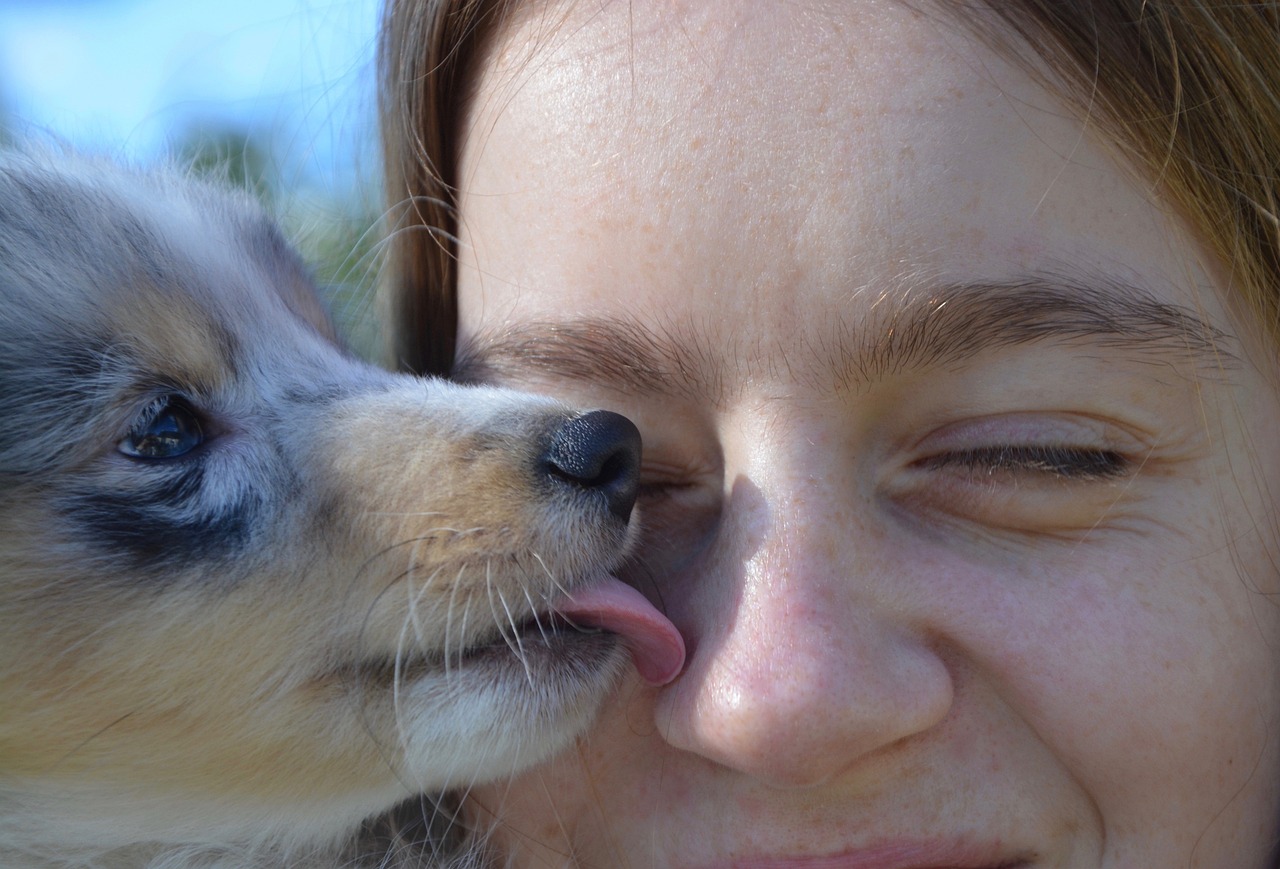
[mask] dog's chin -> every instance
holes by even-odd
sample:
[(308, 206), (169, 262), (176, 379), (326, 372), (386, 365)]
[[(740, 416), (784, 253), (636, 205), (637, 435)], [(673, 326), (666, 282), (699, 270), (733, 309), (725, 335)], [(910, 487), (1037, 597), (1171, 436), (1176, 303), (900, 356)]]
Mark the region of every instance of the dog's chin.
[(590, 726), (602, 702), (627, 667), (628, 653), (620, 638), (607, 631), (579, 629), (562, 620), (544, 615), (520, 625), (516, 631), (489, 637), (447, 655), (402, 655), (391, 659), (369, 660), (347, 675), (355, 680), (370, 724), (376, 721), (402, 761), (399, 772), (414, 789), (430, 792), (464, 787), (508, 775), (544, 760), (565, 747)]

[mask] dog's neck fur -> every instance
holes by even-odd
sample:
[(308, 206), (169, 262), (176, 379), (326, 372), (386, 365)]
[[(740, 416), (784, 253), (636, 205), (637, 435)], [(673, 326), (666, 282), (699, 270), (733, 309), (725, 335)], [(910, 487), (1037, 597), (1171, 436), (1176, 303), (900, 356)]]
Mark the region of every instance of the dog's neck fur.
[(142, 843), (106, 850), (87, 848), (69, 851), (57, 831), (22, 822), (0, 802), (0, 867), (7, 869), (491, 869), (494, 865), (480, 835), (468, 832), (456, 820), (457, 806), (450, 801), (413, 798), (386, 814), (366, 822), (345, 841), (326, 846), (291, 847), (275, 843), (244, 844), (208, 843)]

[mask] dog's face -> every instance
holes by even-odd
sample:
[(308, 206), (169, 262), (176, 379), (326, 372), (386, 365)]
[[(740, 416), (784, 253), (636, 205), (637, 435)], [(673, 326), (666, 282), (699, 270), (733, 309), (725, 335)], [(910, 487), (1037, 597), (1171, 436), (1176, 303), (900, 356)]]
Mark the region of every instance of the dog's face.
[[(95, 840), (231, 835), (270, 824), (316, 835), (387, 806), (408, 789), (433, 790), (511, 771), (562, 746), (584, 726), (627, 659), (614, 634), (571, 630), (549, 616), (570, 590), (604, 582), (627, 548), (637, 444), (621, 418), (576, 415), (548, 399), (391, 375), (358, 362), (337, 346), (304, 271), (270, 223), (245, 204), (189, 185), (97, 167), (16, 158), (0, 166), (0, 809), (47, 819)], [(580, 462), (585, 448), (590, 471), (557, 467), (557, 450)]]

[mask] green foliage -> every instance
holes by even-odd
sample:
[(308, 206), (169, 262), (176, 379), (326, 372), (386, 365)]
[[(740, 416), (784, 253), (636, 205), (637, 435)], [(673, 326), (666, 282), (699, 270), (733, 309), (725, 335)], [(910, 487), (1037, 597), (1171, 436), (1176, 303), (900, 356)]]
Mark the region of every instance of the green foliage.
[(279, 177), (271, 162), (266, 148), (243, 131), (228, 127), (193, 127), (180, 139), (176, 152), (177, 162), (199, 177), (208, 178), (252, 193), (269, 207), (274, 199)]
[(379, 215), (355, 202), (298, 203), (285, 217), (286, 229), (311, 268), (336, 326), (346, 342), (359, 356), (372, 360), (379, 356), (380, 335), (374, 303), (374, 297), (380, 259), (381, 225)]

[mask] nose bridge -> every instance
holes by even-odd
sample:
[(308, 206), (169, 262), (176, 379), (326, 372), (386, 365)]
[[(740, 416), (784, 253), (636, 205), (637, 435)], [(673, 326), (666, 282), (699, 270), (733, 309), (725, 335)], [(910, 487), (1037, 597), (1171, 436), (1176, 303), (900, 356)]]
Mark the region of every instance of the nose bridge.
[(876, 591), (870, 577), (857, 567), (876, 557), (875, 530), (860, 503), (855, 459), (843, 453), (834, 436), (818, 422), (806, 426), (777, 422), (762, 428), (749, 449), (734, 451), (740, 478), (749, 481), (756, 496), (753, 503), (738, 498), (730, 501), (731, 522), (741, 528), (744, 595), (754, 597), (758, 613), (770, 613), (774, 619), (797, 620), (809, 625), (811, 634), (837, 639), (844, 633), (834, 629), (837, 623), (857, 614), (859, 600), (863, 602)]
[(720, 601), (737, 600), (732, 613), (704, 607), (702, 628), (713, 640), (698, 647), (677, 706), (675, 740), (715, 761), (777, 785), (810, 785), (823, 782), (879, 749), (926, 730), (946, 716), (954, 690), (947, 667), (896, 592), (892, 551), (856, 488), (852, 463), (821, 438), (778, 436), (756, 440), (738, 470), (760, 495), (746, 504), (729, 498), (725, 545), (711, 569), (722, 574), (714, 582), (733, 588)]

